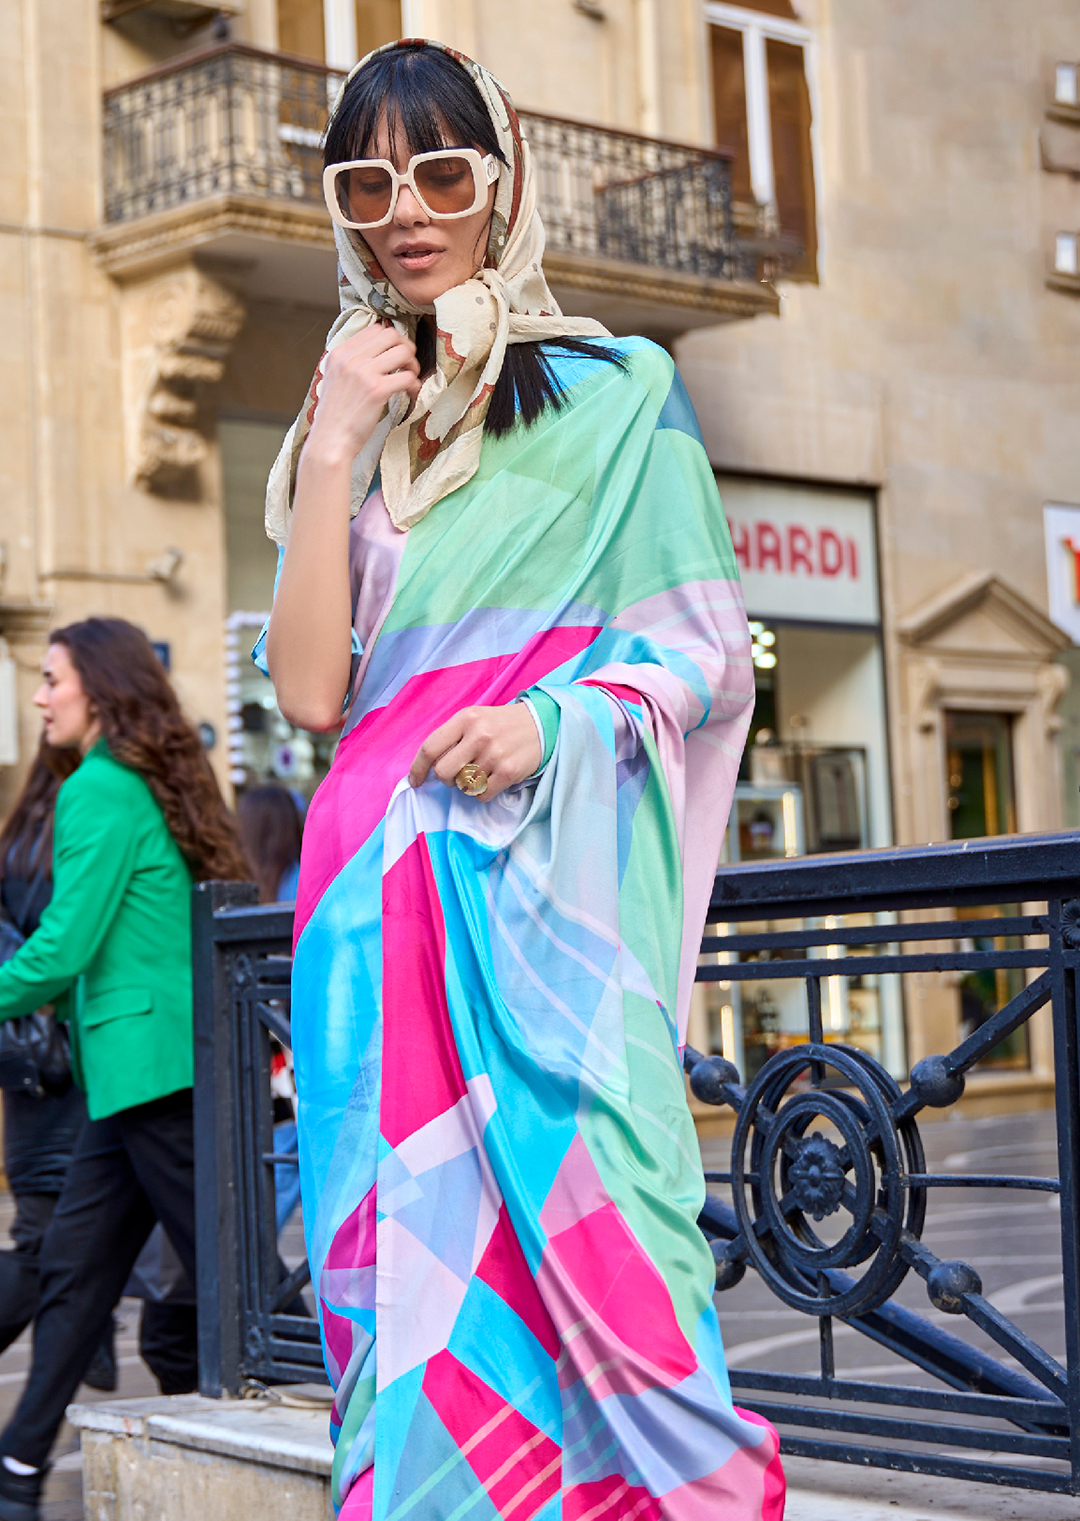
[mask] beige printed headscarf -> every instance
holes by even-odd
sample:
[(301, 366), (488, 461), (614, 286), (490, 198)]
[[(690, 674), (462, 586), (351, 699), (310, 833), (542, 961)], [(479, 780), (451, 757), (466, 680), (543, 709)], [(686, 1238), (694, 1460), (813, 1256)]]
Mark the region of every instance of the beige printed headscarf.
[[(599, 322), (563, 316), (547, 285), (541, 266), (546, 238), (536, 206), (536, 183), (530, 150), (508, 94), (488, 71), (458, 52), (434, 41), (409, 40), (408, 45), (438, 48), (466, 68), (489, 112), (506, 162), (500, 166), (487, 261), (474, 276), (437, 299), (433, 308), (412, 305), (391, 285), (360, 233), (336, 225), (341, 313), (333, 325), (303, 408), (287, 435), (268, 480), (266, 511), (266, 534), (280, 545), (286, 543), (299, 457), (317, 408), (325, 353), (378, 320), (390, 320), (398, 331), (414, 339), (419, 315), (433, 312), (436, 330), (436, 368), (425, 381), (411, 410), (406, 395), (398, 394), (353, 465), (351, 513), (359, 511), (378, 465), (385, 502), (394, 525), (403, 529), (413, 526), (440, 500), (470, 479), (478, 467), (485, 419), (493, 387), (501, 371), (507, 344), (570, 336), (610, 336)], [(372, 52), (351, 71), (349, 79), (365, 66)], [(403, 44), (391, 43), (375, 52), (389, 51)]]

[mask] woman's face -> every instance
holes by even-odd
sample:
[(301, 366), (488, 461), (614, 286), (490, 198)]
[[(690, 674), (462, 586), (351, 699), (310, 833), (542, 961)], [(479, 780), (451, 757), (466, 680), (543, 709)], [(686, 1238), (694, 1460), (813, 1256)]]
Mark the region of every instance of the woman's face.
[(100, 735), (99, 726), (67, 648), (60, 644), (52, 644), (48, 649), (43, 666), (43, 679), (32, 701), (43, 713), (45, 737), (50, 744), (62, 748), (79, 748), (85, 753)]
[[(452, 220), (432, 220), (407, 186), (401, 186), (391, 221), (362, 234), (392, 285), (415, 306), (427, 306), (451, 289), (471, 278), (483, 264), (498, 181), (489, 187), (487, 206), (470, 216)], [(399, 134), (392, 143), (383, 117), (369, 156), (388, 159), (400, 174), (407, 169), (411, 149)], [(465, 144), (447, 142), (447, 146), (460, 147)]]

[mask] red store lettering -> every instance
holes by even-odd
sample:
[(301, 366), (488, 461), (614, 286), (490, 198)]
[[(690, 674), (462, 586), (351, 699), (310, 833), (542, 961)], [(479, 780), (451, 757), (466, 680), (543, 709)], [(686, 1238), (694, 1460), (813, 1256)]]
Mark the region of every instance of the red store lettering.
[(823, 528), (813, 531), (794, 523), (781, 530), (765, 519), (750, 523), (735, 520), (730, 525), (734, 554), (742, 572), (768, 572), (834, 579), (844, 573), (853, 581), (859, 578), (859, 554), (856, 539), (842, 536), (831, 529)]

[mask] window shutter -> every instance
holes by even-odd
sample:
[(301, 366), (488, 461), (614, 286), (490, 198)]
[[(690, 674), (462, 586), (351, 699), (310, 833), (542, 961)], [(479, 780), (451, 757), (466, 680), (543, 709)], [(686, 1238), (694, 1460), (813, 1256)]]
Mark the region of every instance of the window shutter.
[(752, 201), (748, 140), (746, 92), (743, 57), (743, 37), (739, 31), (712, 25), (710, 31), (716, 147), (733, 152), (734, 156), (731, 171), (732, 196), (736, 201)]
[(277, 7), (278, 33), (278, 46), (281, 51), (318, 62), (324, 62), (326, 55), (323, 0), (278, 0)]
[(798, 239), (804, 252), (789, 271), (793, 274), (814, 277), (816, 273), (816, 213), (811, 144), (811, 111), (803, 48), (799, 45), (768, 38), (766, 48), (776, 201), (781, 229)]
[(358, 58), (363, 58), (370, 51), (388, 42), (397, 40), (402, 34), (401, 0), (355, 0), (357, 47)]

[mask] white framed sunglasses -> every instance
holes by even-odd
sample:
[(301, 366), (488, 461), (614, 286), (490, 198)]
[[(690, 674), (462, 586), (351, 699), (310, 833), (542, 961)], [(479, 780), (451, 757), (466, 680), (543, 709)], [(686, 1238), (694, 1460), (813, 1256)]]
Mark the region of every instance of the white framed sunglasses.
[(392, 219), (401, 187), (407, 185), (426, 214), (434, 220), (450, 220), (474, 214), (486, 206), (488, 188), (498, 178), (499, 164), (493, 154), (483, 156), (474, 148), (453, 148), (412, 155), (404, 173), (398, 173), (391, 162), (377, 157), (327, 165), (323, 175), (324, 196), (331, 217), (339, 226), (362, 231), (385, 225)]

